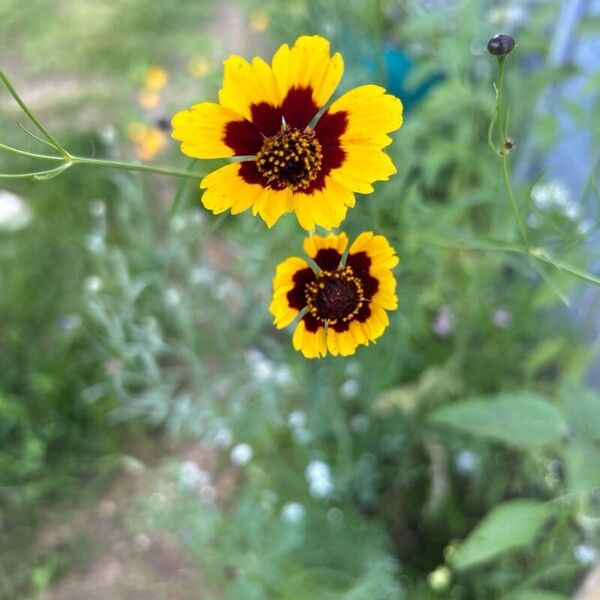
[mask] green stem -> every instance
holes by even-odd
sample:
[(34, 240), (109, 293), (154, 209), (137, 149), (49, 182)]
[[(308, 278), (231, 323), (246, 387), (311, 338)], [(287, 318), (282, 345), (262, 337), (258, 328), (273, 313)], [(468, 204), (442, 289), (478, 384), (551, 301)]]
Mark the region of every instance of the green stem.
[(20, 97), (4, 73), (0, 69), (0, 79), (14, 99), (31, 121), (46, 138), (65, 158), (69, 158), (69, 154), (66, 150), (50, 132), (48, 132), (45, 128), (30, 110)]
[(65, 157), (59, 156), (45, 155), (22, 150), (0, 143), (0, 149), (2, 149), (12, 153), (32, 158), (38, 159), (60, 161), (65, 160)]
[(78, 165), (97, 166), (107, 168), (112, 168), (130, 171), (154, 173), (158, 174), (195, 179), (199, 179), (199, 175), (189, 171), (160, 167), (149, 165), (101, 159), (90, 158), (78, 156), (71, 156), (70, 161), (73, 166)]
[(511, 207), (513, 213), (518, 226), (521, 238), (526, 249), (529, 249), (529, 244), (527, 232), (523, 219), (519, 211), (514, 195), (511, 184), (508, 163), (508, 157), (506, 153), (501, 155), (502, 166), (504, 185)]
[[(507, 140), (506, 129), (506, 121), (503, 103), (504, 89), (504, 75), (506, 60), (506, 56), (498, 57), (499, 79), (496, 95), (496, 109), (493, 122), (498, 121), (498, 125), (500, 137), (499, 146), (496, 150), (501, 159), (504, 185), (511, 208), (517, 224), (522, 241), (526, 249), (529, 250), (529, 244), (526, 226), (524, 221), (518, 209), (518, 206), (512, 188), (510, 177), (508, 161), (508, 153), (505, 144)], [(488, 136), (488, 141), (493, 146), (491, 139), (491, 127)]]

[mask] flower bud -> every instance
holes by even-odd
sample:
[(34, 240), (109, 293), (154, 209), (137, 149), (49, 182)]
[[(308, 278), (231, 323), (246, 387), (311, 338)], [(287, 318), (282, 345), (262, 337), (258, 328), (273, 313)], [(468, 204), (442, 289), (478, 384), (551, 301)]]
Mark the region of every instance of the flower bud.
[(489, 40), (487, 45), (487, 49), (489, 53), (495, 56), (506, 56), (514, 49), (515, 43), (514, 39), (510, 36), (505, 34), (498, 34)]

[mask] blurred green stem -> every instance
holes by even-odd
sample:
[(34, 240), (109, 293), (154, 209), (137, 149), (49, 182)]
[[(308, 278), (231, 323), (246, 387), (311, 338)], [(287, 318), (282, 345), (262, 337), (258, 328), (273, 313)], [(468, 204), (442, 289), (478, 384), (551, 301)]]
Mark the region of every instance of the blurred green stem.
[[(506, 110), (504, 106), (504, 77), (506, 61), (506, 56), (498, 56), (499, 78), (498, 85), (496, 89), (496, 106), (494, 115), (488, 131), (488, 142), (501, 159), (502, 165), (503, 180), (508, 199), (513, 213), (518, 226), (521, 238), (525, 248), (529, 248), (529, 244), (526, 226), (520, 213), (518, 207), (512, 188), (508, 162), (508, 155), (510, 151), (510, 142), (507, 136), (506, 131), (507, 121)], [(494, 126), (498, 122), (498, 127), (500, 139), (497, 148), (492, 139)]]

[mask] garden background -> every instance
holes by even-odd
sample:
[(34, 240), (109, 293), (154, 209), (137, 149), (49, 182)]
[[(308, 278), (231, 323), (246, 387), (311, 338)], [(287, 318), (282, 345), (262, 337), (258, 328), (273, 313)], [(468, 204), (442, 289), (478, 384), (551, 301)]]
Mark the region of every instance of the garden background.
[[(352, 237), (369, 228), (386, 235), (396, 250), (399, 305), (383, 338), (352, 356), (308, 361), (292, 349), (290, 331), (275, 331), (267, 310), (275, 264), (299, 252), (304, 235), (291, 214), (270, 229), (250, 215), (221, 218), (202, 210), (196, 181), (80, 166), (47, 181), (0, 180), (0, 599), (345, 599), (559, 600), (571, 597), (598, 563), (600, 543), (600, 395), (590, 384), (598, 378), (597, 291), (568, 272), (503, 249), (501, 242), (518, 242), (518, 230), (506, 196), (499, 157), (488, 147), (488, 128), (495, 109), (496, 59), (485, 52), (488, 39), (499, 31), (515, 36), (517, 48), (507, 59), (505, 79), (515, 194), (532, 243), (560, 260), (593, 273), (598, 264), (598, 63), (578, 62), (576, 51), (599, 38), (598, 2), (451, 0), (280, 0), (274, 1), (2, 0), (0, 4), (0, 66), (35, 113), (73, 151), (83, 155), (188, 168), (169, 132), (171, 115), (197, 101), (214, 100), (222, 78), (222, 60), (233, 53), (269, 58), (278, 45), (312, 32), (327, 37), (346, 62), (341, 91), (368, 82), (380, 83), (405, 101), (405, 122), (388, 150), (399, 172), (350, 210), (343, 229)], [(31, 126), (7, 92), (0, 96), (0, 142), (39, 152), (45, 147), (17, 126)], [(30, 159), (5, 153), (0, 156), (2, 174), (32, 171)], [(215, 161), (192, 165), (202, 177)], [(565, 155), (583, 172), (567, 169)]]

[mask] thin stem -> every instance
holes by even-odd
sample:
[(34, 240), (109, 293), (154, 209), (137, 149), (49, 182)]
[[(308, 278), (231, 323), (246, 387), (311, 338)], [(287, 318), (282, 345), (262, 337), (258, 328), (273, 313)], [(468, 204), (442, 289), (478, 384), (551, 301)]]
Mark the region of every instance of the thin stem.
[(69, 158), (73, 165), (81, 165), (94, 166), (132, 171), (154, 173), (179, 177), (183, 177), (197, 180), (199, 175), (189, 171), (168, 168), (142, 164), (130, 163), (119, 161), (108, 160), (83, 157), (74, 155)]
[(14, 99), (31, 121), (54, 147), (66, 158), (69, 158), (69, 155), (65, 148), (59, 143), (53, 135), (48, 132), (45, 128), (30, 110), (20, 97), (4, 73), (0, 69), (0, 79)]
[(0, 148), (9, 152), (31, 158), (47, 160), (61, 161), (65, 160), (65, 157), (59, 156), (45, 155), (22, 150), (0, 143)]
[[(508, 161), (508, 153), (505, 144), (507, 140), (506, 131), (506, 124), (505, 113), (503, 104), (504, 88), (504, 75), (506, 60), (506, 56), (498, 57), (499, 77), (498, 86), (496, 90), (496, 111), (493, 119), (498, 121), (498, 125), (500, 137), (499, 145), (497, 152), (500, 156), (502, 163), (503, 180), (508, 199), (513, 213), (518, 226), (521, 238), (526, 249), (529, 249), (529, 244), (526, 226), (522, 217), (518, 209), (517, 203), (513, 192), (510, 177)], [(488, 131), (488, 141), (491, 141), (491, 133)]]
[(517, 205), (512, 188), (509, 171), (508, 161), (508, 157), (506, 153), (501, 155), (504, 186), (516, 221), (518, 225), (520, 234), (525, 247), (528, 249), (529, 245), (528, 237), (526, 227)]
[(0, 173), (0, 179), (34, 179), (38, 177), (44, 178), (44, 174), (45, 175), (51, 174), (55, 172), (55, 169), (49, 169), (49, 170), (33, 172), (25, 173), (12, 174), (8, 174)]
[(53, 148), (54, 148), (54, 145), (49, 142), (41, 137), (38, 136), (28, 130), (23, 124), (19, 122), (17, 124), (21, 130), (29, 136), (36, 140)]

